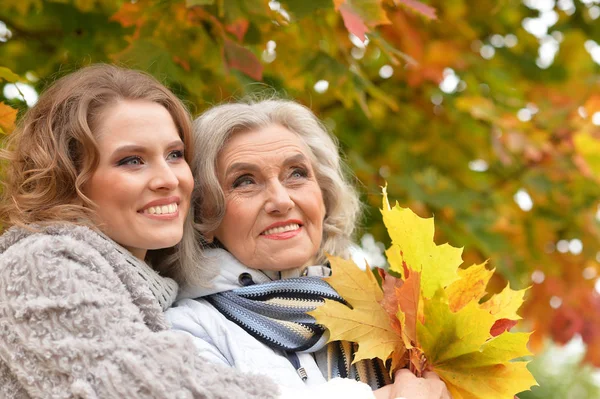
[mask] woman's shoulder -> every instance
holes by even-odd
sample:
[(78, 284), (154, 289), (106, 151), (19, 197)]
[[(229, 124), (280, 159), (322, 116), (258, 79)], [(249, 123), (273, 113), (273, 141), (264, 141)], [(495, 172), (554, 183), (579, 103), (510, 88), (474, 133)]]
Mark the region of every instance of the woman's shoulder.
[(18, 226), (14, 226), (5, 231), (0, 237), (0, 258), (5, 261), (10, 258), (35, 257), (35, 254), (51, 253), (57, 256), (63, 255), (68, 257), (70, 253), (82, 252), (97, 252), (108, 244), (99, 233), (85, 226), (66, 224), (55, 224), (51, 225), (38, 226), (34, 225), (22, 227)]
[(18, 247), (35, 245), (35, 248), (46, 245), (51, 245), (52, 242), (68, 242), (76, 246), (94, 246), (102, 241), (102, 236), (97, 232), (86, 226), (62, 223), (46, 225), (17, 226), (14, 226), (5, 231), (0, 237), (0, 254), (4, 253), (11, 248)]
[(60, 256), (70, 257), (73, 253), (98, 255), (106, 259), (111, 263), (120, 263), (123, 259), (132, 257), (129, 252), (99, 231), (85, 225), (79, 225), (71, 223), (58, 223), (43, 225), (34, 225), (22, 227), (14, 226), (5, 231), (0, 237), (0, 258), (4, 258), (7, 253), (13, 256), (43, 252), (50, 252)]
[(0, 273), (6, 277), (18, 278), (18, 276), (35, 275), (50, 273), (52, 270), (66, 268), (67, 263), (72, 270), (79, 269), (84, 269), (88, 272), (99, 272), (106, 274), (111, 272), (110, 261), (105, 257), (111, 245), (98, 233), (88, 227), (74, 225), (58, 224), (45, 226), (11, 227), (0, 236)]
[(11, 227), (0, 236), (0, 275), (9, 278), (16, 278), (20, 275), (24, 276), (29, 275), (34, 276), (55, 271), (62, 274), (67, 263), (72, 271), (77, 270), (80, 277), (92, 274), (112, 275), (117, 278), (116, 266), (124, 262), (124, 256), (117, 251), (116, 244), (99, 233), (88, 227), (80, 225), (63, 224), (41, 226)]

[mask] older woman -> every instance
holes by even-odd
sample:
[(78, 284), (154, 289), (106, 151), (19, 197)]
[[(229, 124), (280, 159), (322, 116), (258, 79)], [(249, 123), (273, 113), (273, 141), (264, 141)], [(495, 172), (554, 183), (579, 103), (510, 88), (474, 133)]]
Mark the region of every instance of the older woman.
[(444, 384), (434, 376), (415, 382), (403, 372), (399, 377), (403, 384), (388, 385), (387, 375), (380, 362), (363, 361), (351, 366), (354, 347), (349, 343), (335, 343), (325, 346), (326, 334), (306, 313), (324, 298), (341, 300), (333, 290), (319, 278), (328, 275), (325, 253), (347, 256), (360, 207), (356, 192), (344, 177), (336, 143), (309, 109), (290, 101), (268, 100), (255, 103), (220, 105), (206, 112), (195, 122), (196, 152), (202, 155), (195, 164), (198, 198), (196, 204), (198, 228), (206, 242), (208, 261), (217, 276), (207, 286), (187, 284), (181, 290), (179, 305), (166, 313), (174, 328), (192, 333), (201, 356), (216, 363), (227, 364), (240, 370), (261, 372), (273, 378), (286, 391), (303, 390), (315, 397), (378, 398), (399, 396), (420, 384), (420, 398), (440, 398), (447, 394)]
[(0, 210), (2, 226), (9, 229), (0, 237), (0, 398), (184, 398), (277, 397), (274, 385), (265, 378), (244, 376), (195, 356), (189, 336), (169, 330), (163, 312), (175, 299), (177, 288), (175, 281), (157, 272), (171, 273), (174, 266), (195, 260), (186, 255), (194, 242), (194, 235), (186, 235), (187, 244), (179, 244), (186, 228), (193, 182), (188, 162), (192, 162), (191, 122), (186, 109), (172, 93), (153, 78), (142, 73), (107, 65), (99, 65), (82, 69), (59, 80), (40, 96), (38, 103), (26, 113), (7, 145), (3, 195)]

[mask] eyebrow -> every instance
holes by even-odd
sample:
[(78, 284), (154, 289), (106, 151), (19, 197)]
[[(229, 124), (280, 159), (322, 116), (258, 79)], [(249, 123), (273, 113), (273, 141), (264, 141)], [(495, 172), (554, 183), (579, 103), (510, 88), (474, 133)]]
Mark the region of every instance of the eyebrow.
[[(240, 170), (245, 170), (255, 172), (259, 169), (255, 164), (241, 162), (237, 162), (230, 165), (225, 172), (225, 177)], [(283, 166), (289, 166), (290, 164), (294, 164), (303, 162), (307, 162), (307, 158), (302, 154), (296, 154), (285, 159)]]
[(287, 158), (284, 162), (284, 166), (288, 166), (288, 165), (300, 163), (305, 162), (307, 162), (307, 158), (302, 154), (300, 153), (293, 156)]
[[(147, 147), (134, 144), (129, 145), (124, 145), (116, 148), (113, 154), (117, 154), (130, 152), (139, 153), (144, 153), (147, 151)], [(165, 147), (169, 150), (177, 147), (184, 146), (183, 140), (174, 140)]]

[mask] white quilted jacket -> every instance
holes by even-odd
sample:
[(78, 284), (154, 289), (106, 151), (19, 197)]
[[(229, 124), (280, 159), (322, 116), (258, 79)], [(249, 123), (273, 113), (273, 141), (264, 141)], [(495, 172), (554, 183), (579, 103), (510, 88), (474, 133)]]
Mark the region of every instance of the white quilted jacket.
[[(214, 279), (210, 288), (202, 287), (181, 287), (176, 305), (165, 313), (167, 319), (171, 324), (173, 329), (184, 331), (192, 335), (200, 356), (214, 363), (229, 365), (239, 370), (267, 375), (279, 385), (284, 398), (302, 398), (319, 399), (324, 398), (373, 399), (374, 395), (367, 384), (348, 379), (336, 378), (327, 383), (311, 354), (298, 353), (298, 357), (308, 376), (304, 383), (288, 359), (279, 352), (268, 347), (254, 338), (240, 327), (229, 320), (205, 300), (196, 298), (241, 287), (238, 278), (243, 273), (249, 273), (255, 283), (263, 283), (279, 277), (277, 272), (263, 272), (246, 267), (225, 250), (219, 249), (207, 250), (207, 255), (219, 270), (219, 275)], [(292, 271), (281, 277), (288, 278), (297, 276), (299, 271)], [(318, 274), (322, 267), (311, 267), (311, 275)]]

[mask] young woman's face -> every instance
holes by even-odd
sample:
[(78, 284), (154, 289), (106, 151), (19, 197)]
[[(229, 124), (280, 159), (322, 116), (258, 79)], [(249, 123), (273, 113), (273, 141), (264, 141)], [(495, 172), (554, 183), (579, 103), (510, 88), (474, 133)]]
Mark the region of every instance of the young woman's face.
[(128, 100), (119, 102), (104, 110), (96, 136), (100, 154), (99, 165), (84, 188), (84, 192), (97, 206), (99, 228), (111, 238), (129, 250), (138, 258), (144, 258), (147, 250), (174, 246), (182, 239), (183, 226), (190, 204), (193, 181), (190, 169), (184, 158), (184, 146), (170, 113), (162, 106), (153, 102), (137, 100), (133, 101)]
[(218, 156), (217, 167), (218, 178), (225, 195), (226, 207), (224, 219), (213, 235), (238, 259), (247, 266), (255, 269), (282, 270), (303, 266), (312, 262), (321, 245), (325, 212), (323, 197), (310, 161), (310, 150), (298, 135), (279, 125), (272, 125), (262, 129), (234, 134)]

